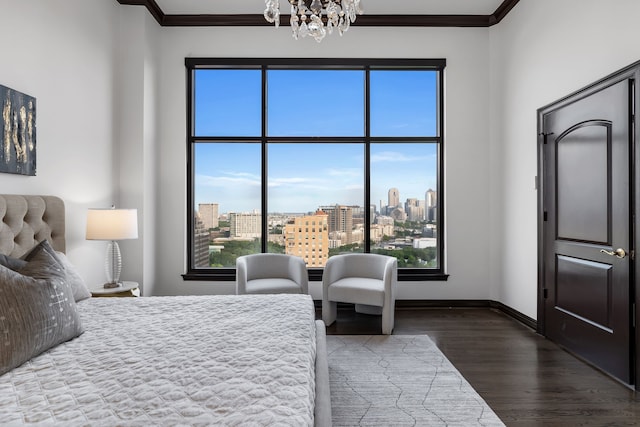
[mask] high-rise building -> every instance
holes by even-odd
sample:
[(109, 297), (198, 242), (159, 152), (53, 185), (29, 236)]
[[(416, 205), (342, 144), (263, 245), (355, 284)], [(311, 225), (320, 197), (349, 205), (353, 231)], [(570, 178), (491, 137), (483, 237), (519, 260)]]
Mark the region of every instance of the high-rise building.
[(407, 219), (410, 221), (418, 222), (424, 220), (425, 216), (424, 208), (423, 208), (419, 206), (409, 206), (407, 210), (406, 209)]
[(210, 267), (209, 258), (209, 246), (210, 238), (208, 229), (204, 224), (198, 212), (194, 219), (194, 252), (193, 250), (194, 258), (194, 267)]
[(366, 209), (363, 206), (353, 205), (348, 207), (352, 208), (351, 209), (352, 213), (352, 230), (356, 230), (359, 226), (364, 225), (365, 217), (365, 213)]
[(303, 216), (292, 219), (289, 223), (285, 225), (285, 253), (303, 258), (308, 267), (323, 267), (328, 259), (329, 249), (328, 215), (319, 209), (314, 215)]
[(430, 208), (433, 207), (437, 206), (437, 194), (434, 190), (430, 189), (425, 193), (426, 207)]
[(437, 203), (437, 194), (434, 190), (430, 189), (425, 193), (425, 219), (429, 221), (436, 221)]
[(256, 211), (249, 213), (241, 213), (229, 212), (230, 231), (230, 237), (233, 238), (247, 239), (260, 238), (262, 234), (261, 229), (261, 214)]
[(376, 217), (376, 224), (384, 225), (388, 225), (393, 226), (394, 224), (394, 220), (392, 217), (388, 216), (381, 216), (383, 215)]
[(329, 233), (343, 233), (344, 235), (343, 244), (352, 244), (351, 238), (353, 229), (353, 208), (349, 206), (339, 205), (324, 206), (320, 207), (320, 211), (324, 212), (327, 216), (328, 228)]
[(204, 225), (205, 229), (217, 228), (219, 224), (218, 218), (219, 214), (218, 213), (219, 205), (216, 203), (200, 203), (198, 206), (198, 213)]
[(390, 188), (388, 192), (388, 208), (392, 209), (390, 208), (396, 207), (400, 205), (400, 199), (399, 190), (396, 188)]
[(389, 215), (391, 217), (396, 221), (400, 222), (404, 222), (407, 220), (407, 216), (406, 212), (401, 208), (403, 207), (399, 207), (392, 210)]
[(407, 215), (407, 219), (410, 221), (421, 221), (424, 217), (424, 209), (420, 208), (418, 199), (414, 198), (408, 198), (405, 203), (405, 211)]

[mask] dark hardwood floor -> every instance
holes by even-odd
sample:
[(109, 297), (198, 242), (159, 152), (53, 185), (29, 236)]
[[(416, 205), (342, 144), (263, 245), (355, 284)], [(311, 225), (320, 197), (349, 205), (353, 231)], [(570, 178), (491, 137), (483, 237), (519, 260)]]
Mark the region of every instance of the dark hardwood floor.
[[(567, 352), (526, 326), (497, 310), (486, 308), (432, 308), (428, 309), (398, 309), (396, 313), (394, 334), (405, 335), (427, 334), (507, 426), (613, 426), (640, 425), (640, 395), (634, 391)], [(380, 317), (355, 313), (351, 307), (339, 308), (337, 321), (326, 330), (331, 335), (380, 334)]]

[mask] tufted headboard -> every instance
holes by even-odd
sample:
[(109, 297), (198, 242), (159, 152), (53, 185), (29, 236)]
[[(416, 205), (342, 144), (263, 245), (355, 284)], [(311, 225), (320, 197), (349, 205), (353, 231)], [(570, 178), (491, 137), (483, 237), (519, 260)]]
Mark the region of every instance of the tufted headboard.
[(18, 195), (6, 195), (0, 195), (0, 253), (14, 257), (20, 257), (43, 239), (48, 239), (56, 251), (65, 252), (65, 208), (63, 200), (54, 196)]

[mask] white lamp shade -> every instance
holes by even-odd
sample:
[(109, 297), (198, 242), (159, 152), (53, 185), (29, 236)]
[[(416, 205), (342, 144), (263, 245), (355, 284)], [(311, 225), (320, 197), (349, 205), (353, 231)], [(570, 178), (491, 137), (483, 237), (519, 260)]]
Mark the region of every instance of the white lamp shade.
[(86, 240), (115, 240), (134, 239), (138, 238), (137, 209), (89, 209), (87, 215)]

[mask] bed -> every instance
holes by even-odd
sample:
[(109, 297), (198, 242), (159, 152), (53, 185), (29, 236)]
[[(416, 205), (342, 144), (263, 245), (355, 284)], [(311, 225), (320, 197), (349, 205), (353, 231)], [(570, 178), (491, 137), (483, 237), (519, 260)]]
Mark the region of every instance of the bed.
[[(53, 196), (0, 195), (0, 254), (0, 363), (0, 425), (103, 425), (107, 426), (222, 425), (330, 426), (331, 421), (325, 329), (323, 323), (315, 319), (314, 303), (308, 295), (239, 295), (120, 298), (90, 298), (65, 255), (64, 202)], [(23, 322), (26, 332), (18, 332), (14, 326), (17, 311), (29, 305), (27, 316), (51, 316), (47, 309), (63, 316), (45, 331), (32, 332), (36, 321)], [(21, 301), (23, 292), (43, 292), (44, 286), (49, 286), (47, 295), (34, 294)], [(64, 330), (72, 339), (55, 337), (46, 344), (40, 343)], [(39, 300), (48, 298), (44, 315), (40, 311)], [(28, 351), (36, 351), (37, 355), (30, 357)]]

